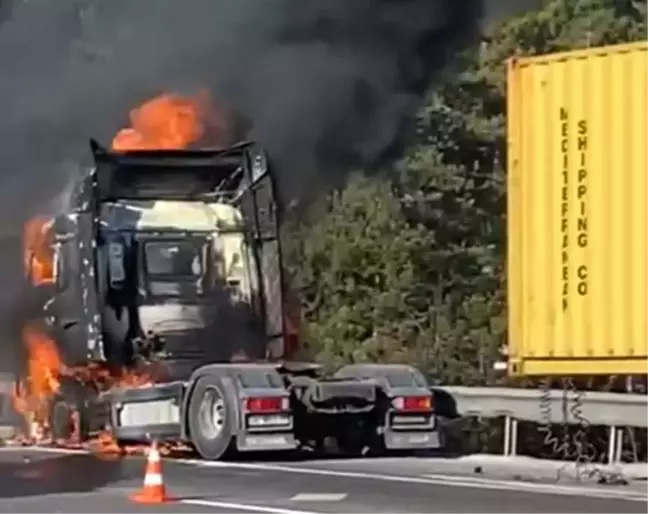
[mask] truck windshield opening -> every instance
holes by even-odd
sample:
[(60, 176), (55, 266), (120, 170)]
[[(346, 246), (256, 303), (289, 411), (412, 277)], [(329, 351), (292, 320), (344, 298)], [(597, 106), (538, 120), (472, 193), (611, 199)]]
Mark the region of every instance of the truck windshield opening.
[(145, 256), (147, 273), (151, 278), (160, 279), (180, 279), (184, 278), (193, 280), (202, 276), (203, 272), (203, 264), (202, 247), (191, 242), (171, 241), (150, 241), (145, 243), (144, 252)]

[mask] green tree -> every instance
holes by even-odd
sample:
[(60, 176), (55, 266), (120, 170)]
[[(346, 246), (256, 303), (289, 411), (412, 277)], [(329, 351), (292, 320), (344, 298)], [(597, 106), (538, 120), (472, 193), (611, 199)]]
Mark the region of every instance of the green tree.
[(505, 84), (504, 64), (507, 58), (514, 56), (533, 55), (644, 40), (646, 39), (646, 1), (618, 0), (551, 0), (545, 2), (544, 8), (510, 20), (506, 20), (489, 28), (478, 55), (479, 65), (478, 73), (489, 84), (497, 87), (501, 95), (504, 95)]
[(303, 314), (307, 336), (317, 357), (332, 366), (361, 360), (406, 361), (418, 365), (443, 383), (493, 383), (496, 379), (491, 368), (506, 340), (505, 264), (506, 178), (505, 60), (510, 56), (535, 54), (646, 39), (646, 2), (623, 0), (549, 0), (541, 8), (488, 27), (482, 45), (457, 57), (447, 74), (431, 86), (416, 120), (416, 133), (391, 180), (356, 177), (346, 187), (312, 208), (310, 219), (291, 228), (291, 263), (304, 300)]
[(311, 350), (321, 361), (334, 367), (346, 362), (376, 361), (408, 361), (415, 345), (408, 323), (417, 300), (418, 282), (417, 264), (429, 238), (424, 228), (411, 226), (402, 214), (400, 204), (394, 196), (389, 182), (355, 176), (344, 190), (332, 193), (325, 206), (315, 206), (319, 216), (314, 222), (295, 226), (291, 232), (289, 252), (296, 283), (302, 295), (305, 334)]

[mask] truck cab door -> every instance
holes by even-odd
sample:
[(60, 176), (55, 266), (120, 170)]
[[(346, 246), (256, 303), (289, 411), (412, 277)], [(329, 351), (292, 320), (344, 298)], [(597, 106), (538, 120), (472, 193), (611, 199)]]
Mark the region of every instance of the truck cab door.
[(83, 350), (88, 361), (103, 361), (105, 357), (102, 334), (98, 288), (97, 256), (98, 234), (98, 202), (96, 196), (95, 174), (90, 174), (78, 183), (73, 195), (71, 213), (67, 217), (73, 233), (74, 249), (70, 248), (70, 253), (73, 257), (74, 271), (78, 276), (78, 288), (76, 295), (79, 322), (84, 339)]
[(78, 271), (79, 267), (79, 256), (74, 232), (69, 230), (71, 223), (64, 228), (59, 224), (53, 247), (54, 252), (53, 267), (53, 295), (44, 308), (44, 314), (58, 342), (64, 361), (69, 365), (85, 364), (87, 357), (85, 347), (85, 331), (83, 327), (83, 320), (80, 308), (81, 289)]
[(267, 346), (266, 354), (269, 359), (280, 359), (283, 355), (284, 322), (283, 307), (283, 287), (282, 262), (278, 228), (279, 224), (279, 210), (274, 181), (267, 157), (262, 151), (255, 149), (249, 151), (245, 169), (247, 186), (240, 198), (240, 207), (247, 223), (252, 226), (252, 246), (256, 257), (258, 278), (257, 279), (262, 313), (265, 323)]

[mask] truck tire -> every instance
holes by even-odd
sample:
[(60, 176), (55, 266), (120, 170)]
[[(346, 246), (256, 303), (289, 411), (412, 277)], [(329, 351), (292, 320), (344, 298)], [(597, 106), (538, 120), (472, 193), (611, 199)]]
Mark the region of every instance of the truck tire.
[(89, 439), (90, 427), (90, 412), (88, 408), (87, 403), (91, 396), (91, 392), (87, 387), (80, 383), (72, 381), (62, 383), (61, 392), (53, 397), (50, 402), (49, 409), (49, 424), (51, 428), (52, 436), (54, 440), (70, 441), (74, 431), (73, 414), (78, 416), (79, 442), (84, 442)]
[(51, 399), (49, 409), (49, 422), (52, 438), (56, 441), (69, 441), (73, 434), (72, 409), (65, 399), (62, 395), (58, 394)]
[(206, 460), (219, 460), (231, 449), (233, 442), (235, 411), (236, 407), (219, 377), (214, 375), (208, 375), (199, 378), (193, 390), (189, 401), (188, 416), (189, 439), (200, 456)]

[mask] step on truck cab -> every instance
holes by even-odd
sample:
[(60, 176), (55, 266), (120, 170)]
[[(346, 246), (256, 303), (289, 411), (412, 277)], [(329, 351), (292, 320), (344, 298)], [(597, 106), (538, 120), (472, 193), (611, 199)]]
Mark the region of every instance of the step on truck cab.
[(66, 211), (47, 224), (48, 240), (52, 240), (52, 273), (43, 282), (52, 293), (42, 310), (49, 335), (56, 343), (68, 370), (105, 369), (112, 376), (132, 376), (138, 379), (93, 383), (81, 372), (61, 377), (62, 385), (52, 404), (52, 431), (64, 438), (72, 413), (78, 415), (83, 436), (108, 428), (120, 443), (155, 440), (190, 443), (204, 459), (219, 459), (226, 451), (322, 449), (332, 440), (343, 453), (359, 454), (382, 449), (418, 449), (439, 447), (433, 396), (421, 372), (407, 365), (351, 365), (326, 378), (316, 364), (289, 362), (288, 341), (295, 341), (287, 305), (279, 236), (281, 211), (272, 164), (266, 153), (252, 142), (223, 149), (112, 152), (91, 141), (95, 167), (76, 184)]

